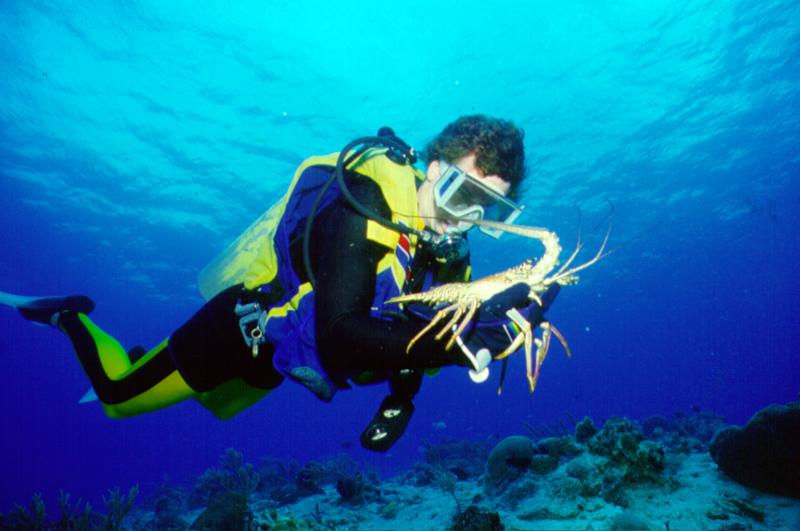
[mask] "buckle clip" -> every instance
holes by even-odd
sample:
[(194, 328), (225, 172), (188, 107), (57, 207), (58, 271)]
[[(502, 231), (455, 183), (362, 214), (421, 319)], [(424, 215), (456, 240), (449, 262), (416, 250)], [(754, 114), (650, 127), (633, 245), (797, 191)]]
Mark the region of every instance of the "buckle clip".
[(245, 343), (250, 349), (253, 358), (257, 358), (259, 354), (259, 346), (266, 341), (265, 330), (267, 318), (267, 312), (262, 308), (258, 302), (242, 304), (240, 299), (236, 304), (234, 311), (239, 318), (239, 326)]

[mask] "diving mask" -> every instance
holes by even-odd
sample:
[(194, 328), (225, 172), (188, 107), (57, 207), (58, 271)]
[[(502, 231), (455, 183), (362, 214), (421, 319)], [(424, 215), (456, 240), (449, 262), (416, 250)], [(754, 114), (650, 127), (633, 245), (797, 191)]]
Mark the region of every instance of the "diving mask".
[[(464, 232), (473, 226), (472, 221), (484, 219), (503, 223), (510, 224), (520, 215), (524, 207), (509, 199), (504, 195), (476, 178), (463, 171), (454, 165), (440, 161), (441, 174), (434, 185), (434, 198), (437, 207), (445, 213), (454, 217), (458, 222), (457, 230)], [(481, 231), (495, 238), (499, 238), (503, 231), (479, 225)]]

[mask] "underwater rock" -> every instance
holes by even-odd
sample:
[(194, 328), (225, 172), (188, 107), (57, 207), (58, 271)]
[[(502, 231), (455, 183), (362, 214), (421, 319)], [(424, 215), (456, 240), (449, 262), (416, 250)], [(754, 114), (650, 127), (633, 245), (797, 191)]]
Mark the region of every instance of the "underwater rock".
[(723, 492), (722, 496), (718, 499), (714, 501), (712, 506), (707, 509), (705, 515), (710, 520), (724, 521), (731, 522), (723, 529), (752, 529), (749, 525), (746, 527), (740, 522), (734, 520), (738, 517), (750, 519), (760, 523), (764, 523), (766, 516), (764, 509), (752, 503), (738, 498), (727, 492)]
[[(447, 473), (447, 471), (444, 467), (425, 463), (416, 463), (411, 471), (407, 472), (404, 476), (406, 482), (414, 486), (428, 486), (435, 485), (438, 483), (443, 472)], [(459, 477), (454, 474), (457, 479)]]
[(324, 492), (321, 486), (325, 481), (328, 476), (328, 470), (322, 465), (314, 461), (310, 461), (304, 465), (295, 478), (295, 485), (297, 493), (300, 497), (305, 497), (317, 494), (320, 494)]
[(467, 509), (455, 515), (450, 530), (455, 531), (503, 531), (505, 528), (501, 521), (498, 513), (486, 510), (482, 510), (472, 504)]
[(187, 528), (187, 523), (178, 515), (166, 514), (168, 515), (157, 515), (152, 522), (152, 527), (159, 531), (182, 531)]
[(666, 431), (671, 431), (674, 427), (672, 423), (667, 418), (660, 415), (656, 415), (645, 418), (642, 422), (642, 432), (647, 437), (652, 437), (657, 430), (661, 430), (662, 433)]
[(424, 443), (424, 457), (423, 462), (414, 464), (414, 469), (406, 476), (410, 482), (417, 486), (424, 486), (433, 484), (437, 481), (442, 469), (454, 475), (458, 481), (462, 481), (478, 477), (484, 473), (485, 465), (490, 449), (488, 443), (481, 441), (448, 440), (437, 444)]
[(161, 486), (153, 508), (153, 517), (152, 526), (156, 529), (162, 531), (177, 531), (186, 529), (187, 524), (181, 517), (181, 513), (184, 507), (182, 494), (179, 490)]
[(662, 446), (658, 442), (648, 440), (640, 443), (634, 459), (628, 463), (625, 476), (625, 480), (636, 483), (646, 481), (653, 481), (657, 479), (666, 466), (666, 455)]
[(517, 479), (529, 470), (534, 452), (533, 442), (526, 436), (510, 436), (503, 440), (491, 451), (487, 464), (485, 476), (485, 488), (487, 495), (494, 495), (503, 491), (507, 485)]
[(380, 507), (379, 512), (380, 516), (385, 519), (394, 519), (402, 508), (402, 506), (399, 502), (395, 501), (390, 501)]
[(514, 482), (508, 485), (499, 499), (502, 505), (506, 508), (515, 511), (519, 503), (534, 496), (538, 489), (537, 483), (531, 478), (525, 478)]
[(291, 464), (288, 464), (282, 460), (270, 457), (262, 457), (256, 471), (261, 479), (257, 491), (268, 494), (275, 489), (281, 487), (289, 486), (291, 483), (290, 479), (295, 471), (290, 470)]
[(548, 481), (548, 486), (550, 490), (552, 498), (562, 500), (574, 500), (583, 495), (584, 488), (580, 480), (572, 477), (565, 477), (561, 476)]
[(190, 530), (205, 530), (214, 531), (223, 529), (233, 531), (244, 531), (251, 516), (246, 496), (241, 493), (233, 492), (223, 492), (212, 497), (206, 510), (201, 513), (191, 525)]
[(686, 454), (689, 453), (705, 453), (708, 449), (708, 445), (699, 440), (694, 437), (682, 437), (675, 435), (671, 437), (666, 437), (662, 439), (666, 446), (677, 452)]
[(582, 456), (571, 461), (566, 465), (565, 470), (568, 476), (582, 481), (583, 480), (587, 479), (595, 468), (590, 461), (588, 456)]
[(700, 411), (695, 414), (689, 415), (682, 413), (676, 413), (673, 417), (673, 421), (674, 429), (680, 433), (691, 436), (706, 445), (711, 441), (715, 433), (721, 429), (727, 427), (727, 424), (721, 416), (709, 411)]
[(756, 413), (748, 422), (744, 428), (729, 427), (717, 432), (712, 441), (709, 452), (721, 470), (728, 476), (741, 484), (767, 492), (780, 495), (800, 498), (800, 403), (795, 402), (785, 406), (779, 405), (772, 405)]
[(361, 473), (357, 473), (349, 477), (343, 477), (338, 480), (335, 485), (336, 490), (340, 496), (341, 503), (357, 506), (361, 505), (369, 501), (376, 501), (380, 499), (380, 490), (369, 482)]
[(601, 479), (600, 486), (600, 494), (605, 501), (612, 503), (621, 507), (628, 507), (630, 504), (630, 500), (625, 491), (625, 481), (624, 473), (618, 469), (612, 468), (606, 470)]
[(659, 415), (648, 417), (642, 421), (642, 432), (648, 438), (660, 441), (667, 447), (676, 452), (683, 453), (691, 453), (704, 452), (708, 450), (708, 444), (716, 431), (727, 426), (722, 417), (712, 412), (699, 410), (695, 413), (689, 414), (681, 412), (676, 412), (671, 420)]
[(575, 438), (577, 442), (583, 444), (596, 434), (598, 430), (590, 417), (586, 416), (576, 425), (575, 432)]
[(530, 469), (534, 474), (544, 475), (548, 474), (556, 470), (559, 465), (559, 460), (557, 456), (537, 454), (532, 456), (530, 465)]
[(622, 511), (613, 517), (610, 523), (610, 529), (616, 531), (647, 531), (651, 529), (650, 525), (647, 519), (635, 513), (628, 511)]
[(565, 509), (564, 507), (555, 510), (548, 507), (543, 507), (538, 509), (519, 514), (518, 519), (525, 521), (548, 520), (567, 520), (576, 518), (580, 513), (578, 509), (574, 508)]
[(336, 483), (336, 490), (339, 495), (342, 502), (347, 504), (356, 505), (360, 505), (364, 503), (364, 497), (363, 493), (364, 489), (364, 483), (360, 474), (350, 478), (341, 478)]
[(271, 500), (281, 505), (287, 505), (295, 502), (301, 498), (297, 488), (293, 485), (280, 485), (270, 490), (268, 495)]
[(554, 457), (559, 460), (562, 457), (574, 457), (581, 454), (584, 450), (579, 446), (571, 436), (564, 436), (560, 437), (551, 437), (539, 440), (536, 445), (536, 454), (546, 454)]
[(603, 425), (603, 427), (591, 440), (588, 445), (591, 452), (597, 455), (607, 456), (614, 461), (621, 461), (629, 459), (635, 454), (639, 446), (639, 442), (643, 440), (643, 435), (628, 418), (612, 417)]

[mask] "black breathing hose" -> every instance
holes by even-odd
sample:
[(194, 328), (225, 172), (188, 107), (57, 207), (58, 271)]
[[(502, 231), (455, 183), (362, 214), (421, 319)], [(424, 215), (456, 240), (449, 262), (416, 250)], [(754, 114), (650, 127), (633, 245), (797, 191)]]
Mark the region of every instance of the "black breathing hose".
[[(358, 138), (347, 144), (340, 152), (338, 156), (334, 173), (325, 183), (320, 190), (307, 216), (303, 234), (303, 264), (307, 277), (313, 288), (316, 288), (316, 279), (311, 268), (310, 257), (310, 249), (311, 231), (316, 214), (324, 197), (335, 179), (338, 184), (341, 192), (346, 201), (360, 214), (366, 218), (374, 221), (387, 228), (401, 233), (414, 234), (426, 241), (430, 239), (430, 234), (394, 222), (382, 216), (366, 207), (352, 195), (345, 181), (345, 169), (367, 151), (370, 147), (384, 147), (388, 149), (386, 156), (395, 163), (402, 165), (408, 163), (412, 164), (417, 160), (410, 146), (395, 136), (393, 131), (387, 127), (383, 127), (379, 131), (377, 136), (370, 136)], [(363, 146), (348, 157), (349, 151), (358, 146)]]

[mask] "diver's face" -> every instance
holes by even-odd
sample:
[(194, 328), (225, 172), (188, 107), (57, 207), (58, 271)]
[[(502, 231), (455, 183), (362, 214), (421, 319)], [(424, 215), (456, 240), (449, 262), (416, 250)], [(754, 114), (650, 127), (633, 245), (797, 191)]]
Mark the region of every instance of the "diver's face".
[[(418, 190), (418, 210), (426, 227), (440, 234), (455, 230), (456, 222), (448, 222), (446, 215), (437, 208), (434, 197), (434, 183), (441, 177), (444, 165), (436, 160), (429, 164), (426, 175), (426, 179)], [(452, 162), (452, 165), (467, 173), (501, 194), (506, 195), (510, 188), (511, 184), (497, 175), (485, 175), (483, 171), (476, 166), (476, 157), (473, 152)]]

